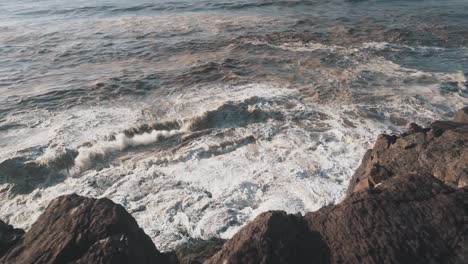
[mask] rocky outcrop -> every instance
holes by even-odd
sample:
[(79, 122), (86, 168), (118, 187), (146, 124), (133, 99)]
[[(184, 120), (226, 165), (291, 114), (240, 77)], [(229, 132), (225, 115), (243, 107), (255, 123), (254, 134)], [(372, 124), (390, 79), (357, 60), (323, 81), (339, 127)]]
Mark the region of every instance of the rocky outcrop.
[(0, 257), (2, 257), (6, 251), (7, 251), (13, 246), (21, 239), (24, 234), (24, 230), (20, 229), (16, 229), (11, 226), (0, 220)]
[(468, 123), (462, 123), (467, 119), (466, 115), (467, 107), (458, 112), (454, 121), (436, 121), (428, 128), (422, 128), (415, 124), (410, 124), (407, 133), (398, 136), (392, 135), (380, 135), (377, 140), (372, 150), (368, 150), (350, 182), (348, 189), (348, 194), (357, 191), (370, 188), (393, 176), (411, 173), (431, 174), (450, 185), (459, 187), (468, 186)]
[(268, 212), (260, 215), (230, 239), (218, 253), (205, 263), (227, 263), (231, 264), (242, 263), (384, 263), (466, 263), (468, 256), (468, 226), (465, 218), (468, 213), (468, 190), (449, 187), (439, 180), (429, 175), (406, 175), (393, 177), (374, 188), (352, 194), (339, 205), (325, 207), (316, 212), (308, 213), (304, 217), (287, 214), (283, 212)]
[(468, 189), (453, 189), (431, 175), (416, 174), (393, 177), (375, 188), (362, 192), (353, 194), (338, 205), (324, 208), (315, 213), (310, 213), (305, 216), (311, 230), (317, 230), (322, 236), (330, 250), (330, 263), (464, 263), (467, 257), (468, 225), (465, 218), (468, 212)]
[(126, 263), (168, 263), (166, 256), (160, 253), (156, 248), (149, 237), (139, 227), (131, 215), (127, 213), (123, 207), (107, 199), (96, 199), (81, 197), (77, 195), (70, 195), (60, 197), (52, 201), (42, 214), (20, 241), (6, 252), (0, 260), (0, 263), (14, 263), (18, 264), (35, 263), (107, 263), (111, 264)]
[(202, 264), (206, 260), (212, 256), (221, 249), (225, 241), (225, 240), (217, 238), (213, 238), (208, 240), (198, 240), (190, 241), (176, 248), (175, 252), (166, 253), (172, 257), (173, 264)]
[(241, 264), (282, 263), (325, 263), (328, 256), (327, 249), (322, 240), (319, 233), (311, 231), (308, 227), (306, 222), (301, 216), (289, 215), (281, 211), (271, 211), (259, 215), (256, 219), (241, 230), (223, 246), (222, 250), (204, 263), (206, 264), (227, 263), (232, 264), (243, 263)]
[(454, 120), (455, 122), (468, 123), (468, 106), (459, 110), (455, 115)]

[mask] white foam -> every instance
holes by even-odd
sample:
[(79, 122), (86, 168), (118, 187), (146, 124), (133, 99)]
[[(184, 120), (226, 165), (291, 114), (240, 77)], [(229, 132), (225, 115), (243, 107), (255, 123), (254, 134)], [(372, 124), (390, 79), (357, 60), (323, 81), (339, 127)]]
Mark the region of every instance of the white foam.
[(109, 141), (102, 141), (98, 142), (90, 147), (83, 147), (78, 149), (79, 153), (75, 160), (75, 166), (74, 169), (76, 174), (84, 170), (88, 169), (92, 166), (94, 159), (98, 158), (102, 158), (118, 151), (123, 151), (130, 147), (134, 147), (152, 144), (158, 141), (181, 133), (182, 132), (178, 130), (162, 131), (153, 130), (152, 132), (135, 135), (131, 137), (126, 136), (124, 133), (120, 133), (115, 136), (115, 140)]
[(59, 112), (44, 110), (39, 110), (23, 112), (12, 114), (6, 117), (4, 122), (7, 124), (20, 124), (22, 125), (5, 131), (0, 131), (0, 161), (9, 157), (16, 156), (19, 150), (36, 149), (47, 147), (45, 153), (47, 157), (43, 157), (45, 160), (53, 158), (54, 153), (62, 151), (65, 147), (74, 149), (81, 144), (103, 138), (108, 135), (134, 126), (141, 122), (145, 122), (145, 117), (141, 114), (147, 106), (139, 102), (140, 107), (136, 107), (119, 101), (119, 107), (107, 105), (88, 107), (77, 107)]

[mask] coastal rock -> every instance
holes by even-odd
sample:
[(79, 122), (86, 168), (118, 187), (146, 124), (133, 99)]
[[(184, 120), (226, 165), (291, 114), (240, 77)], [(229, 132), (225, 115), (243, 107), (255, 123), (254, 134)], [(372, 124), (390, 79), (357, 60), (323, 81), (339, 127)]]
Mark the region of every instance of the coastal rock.
[[(368, 150), (350, 182), (348, 189), (348, 194), (370, 188), (391, 177), (411, 173), (431, 174), (452, 186), (461, 187), (468, 185), (468, 123), (457, 122), (453, 121), (436, 121), (428, 128), (422, 128), (415, 124), (408, 125), (408, 132), (398, 136), (392, 135), (380, 135), (377, 140), (372, 150)], [(457, 114), (456, 121), (463, 121), (463, 114)]]
[(227, 241), (222, 249), (205, 263), (227, 263), (231, 264), (242, 263), (289, 263), (466, 263), (467, 255), (468, 227), (465, 218), (468, 212), (468, 190), (464, 188), (455, 189), (446, 185), (441, 181), (430, 175), (416, 175), (393, 176), (375, 188), (352, 194), (338, 205), (324, 207), (316, 212), (308, 213), (304, 217), (287, 214), (283, 212), (269, 212), (261, 214), (254, 220), (242, 229), (231, 239)]
[(454, 121), (464, 123), (468, 123), (468, 106), (461, 109), (455, 114)]
[(211, 258), (204, 263), (207, 264), (215, 264), (220, 263), (239, 264), (294, 263), (298, 264), (305, 263), (326, 263), (328, 254), (327, 250), (319, 234), (308, 229), (307, 224), (300, 215), (289, 215), (281, 211), (270, 211), (261, 214), (253, 221), (238, 232), (234, 237), (227, 241), (221, 250)]
[(225, 240), (217, 238), (213, 238), (208, 240), (198, 240), (190, 241), (183, 245), (178, 247), (175, 251), (167, 254), (172, 255), (173, 263), (176, 264), (200, 264), (204, 263), (204, 261), (212, 256), (221, 249), (225, 241)]
[(111, 264), (126, 263), (169, 263), (165, 255), (158, 251), (151, 240), (137, 224), (131, 215), (127, 213), (123, 207), (107, 199), (95, 199), (82, 197), (74, 194), (60, 197), (52, 201), (28, 232), (24, 236), (14, 247), (9, 249), (0, 260), (0, 263), (14, 263), (18, 264), (35, 263), (107, 263)]
[(369, 190), (353, 194), (338, 205), (326, 207), (314, 213), (309, 213), (304, 217), (308, 223), (310, 229), (319, 232), (330, 250), (330, 263), (466, 263), (467, 256), (468, 226), (465, 217), (468, 212), (468, 189), (455, 189), (448, 186), (441, 181), (430, 175), (414, 174), (416, 175), (395, 176), (383, 182), (378, 186)]
[(21, 239), (24, 234), (24, 230), (20, 229), (13, 228), (13, 226), (9, 225), (4, 222), (0, 220), (0, 257), (4, 255), (4, 253), (14, 245)]

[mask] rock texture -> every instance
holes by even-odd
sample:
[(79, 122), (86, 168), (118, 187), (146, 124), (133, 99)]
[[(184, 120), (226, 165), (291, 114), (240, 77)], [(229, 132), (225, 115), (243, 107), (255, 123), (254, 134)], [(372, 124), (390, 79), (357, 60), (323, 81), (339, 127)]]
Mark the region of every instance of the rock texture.
[(135, 220), (125, 210), (122, 206), (118, 205), (107, 199), (96, 199), (81, 197), (77, 195), (69, 195), (60, 197), (52, 201), (43, 213), (19, 242), (14, 247), (9, 249), (0, 259), (0, 263), (14, 263), (18, 264), (35, 263), (107, 263), (111, 264), (126, 263), (168, 263), (165, 256), (158, 251), (148, 236), (138, 226)]
[(25, 232), (21, 229), (16, 229), (0, 220), (0, 257), (2, 257), (6, 251), (7, 251), (21, 239)]
[(200, 264), (204, 263), (204, 261), (212, 256), (221, 249), (225, 241), (226, 240), (214, 238), (209, 240), (199, 240), (191, 241), (179, 247), (173, 252), (167, 254), (171, 255), (173, 263), (184, 264)]
[(310, 213), (305, 216), (311, 230), (316, 230), (320, 232), (330, 249), (330, 263), (466, 263), (467, 258), (468, 226), (466, 219), (468, 212), (468, 190), (451, 188), (439, 180), (429, 175), (415, 175), (395, 176), (375, 188), (362, 192), (353, 194), (339, 205), (327, 207), (315, 213)]
[(468, 106), (461, 109), (455, 114), (454, 121), (458, 122), (467, 123), (468, 123)]
[[(367, 151), (360, 166), (355, 173), (351, 180), (348, 190), (348, 194), (357, 191), (370, 188), (395, 175), (404, 175), (410, 173), (430, 174), (444, 181), (449, 185), (461, 187), (468, 185), (468, 123), (449, 121), (436, 121), (428, 128), (422, 128), (415, 124), (410, 124), (408, 132), (398, 136), (392, 135), (380, 135), (377, 140), (373, 149)], [(464, 108), (458, 112), (456, 118), (457, 121), (463, 121), (468, 119)]]
[(352, 194), (339, 205), (326, 207), (302, 217), (279, 212), (268, 212), (262, 214), (236, 234), (232, 239), (228, 240), (222, 249), (205, 263), (227, 263), (231, 264), (244, 263), (386, 263), (465, 263), (468, 258), (468, 226), (466, 218), (468, 214), (468, 190), (449, 187), (439, 180), (429, 175), (406, 175), (392, 177), (375, 188)]
[(217, 254), (205, 262), (205, 264), (227, 263), (231, 264), (244, 263), (242, 264), (283, 263), (327, 263), (328, 251), (319, 234), (310, 230), (302, 217), (294, 215), (289, 215), (281, 211), (270, 211), (262, 214), (236, 234), (233, 238), (229, 240)]

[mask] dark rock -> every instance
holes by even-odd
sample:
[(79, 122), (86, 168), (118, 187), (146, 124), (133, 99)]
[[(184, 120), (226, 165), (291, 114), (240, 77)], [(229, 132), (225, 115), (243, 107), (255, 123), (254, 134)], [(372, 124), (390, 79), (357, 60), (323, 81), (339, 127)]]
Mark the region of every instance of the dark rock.
[(409, 123), (411, 124), (408, 124), (407, 130), (409, 134), (419, 133), (423, 132), (424, 133), (429, 131), (429, 129), (425, 129), (414, 123)]
[(96, 199), (81, 197), (77, 195), (66, 195), (53, 200), (38, 219), (24, 236), (14, 247), (9, 249), (0, 260), (0, 263), (58, 263), (107, 263), (111, 264), (126, 263), (168, 263), (167, 258), (157, 250), (149, 237), (138, 226), (135, 220), (125, 210), (122, 206), (118, 205), (107, 199)]
[(405, 119), (396, 115), (392, 114), (393, 115), (390, 115), (389, 119), (391, 123), (397, 126), (404, 126), (408, 124), (408, 121)]
[(467, 257), (466, 248), (468, 225), (465, 218), (468, 212), (468, 189), (453, 189), (432, 176), (418, 174), (392, 177), (373, 189), (353, 194), (338, 205), (324, 208), (316, 212), (307, 214), (304, 218), (308, 222), (310, 230), (319, 232), (330, 250), (330, 263), (464, 263)]
[[(468, 106), (461, 109), (455, 114), (454, 121), (464, 123), (468, 123)], [(468, 82), (467, 83), (468, 85)]]
[(8, 250), (13, 246), (21, 239), (24, 234), (24, 230), (20, 229), (13, 228), (13, 226), (9, 225), (4, 222), (0, 220), (0, 257), (2, 257), (7, 250)]
[(431, 174), (451, 185), (462, 187), (468, 185), (468, 123), (464, 123), (449, 121), (436, 121), (430, 127), (425, 129), (415, 124), (409, 124), (408, 132), (398, 136), (380, 135), (377, 140), (373, 149), (367, 152), (351, 180), (348, 189), (348, 194), (372, 187), (394, 175), (402, 175), (413, 173)]
[(468, 225), (465, 218), (468, 212), (468, 189), (453, 189), (431, 175), (406, 175), (391, 177), (372, 189), (351, 194), (339, 205), (325, 207), (316, 212), (308, 213), (304, 217), (289, 215), (283, 212), (268, 212), (260, 215), (236, 234), (232, 239), (228, 240), (220, 251), (205, 263), (339, 263), (465, 263), (467, 257)]
[(212, 256), (221, 249), (225, 241), (222, 239), (215, 238), (208, 240), (197, 240), (191, 241), (177, 248), (174, 253), (176, 260), (177, 258), (177, 263), (184, 264), (200, 264)]
[(326, 263), (329, 253), (319, 234), (308, 229), (307, 224), (302, 217), (295, 215), (289, 215), (284, 212), (278, 211), (272, 211), (261, 214), (253, 221), (238, 232), (232, 239), (228, 240), (220, 251), (215, 255), (204, 263), (207, 264), (215, 264), (219, 263), (240, 264), (293, 263), (297, 264), (306, 263)]

